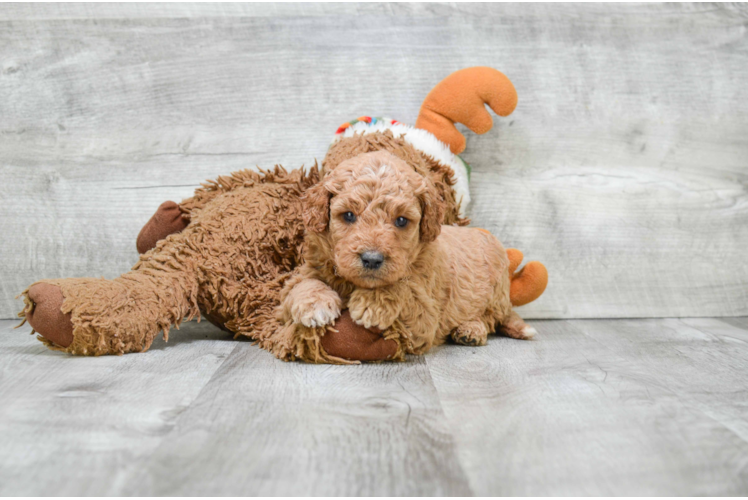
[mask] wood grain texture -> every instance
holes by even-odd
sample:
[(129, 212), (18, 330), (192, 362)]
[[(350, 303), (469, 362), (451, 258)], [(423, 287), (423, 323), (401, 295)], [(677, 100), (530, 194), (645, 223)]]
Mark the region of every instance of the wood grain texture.
[[(256, 17), (260, 18), (282, 16), (306, 17), (340, 15), (369, 15), (373, 14), (407, 16), (447, 16), (457, 13), (466, 16), (478, 16), (483, 14), (499, 12), (513, 18), (549, 12), (546, 6), (524, 6), (516, 4), (501, 6), (498, 11), (473, 3), (456, 4), (452, 3), (347, 3), (332, 7), (323, 3), (303, 2), (260, 3), (118, 3), (99, 5), (84, 3), (61, 3), (48, 4), (44, 9), (28, 3), (11, 3), (0, 9), (0, 20), (44, 20), (174, 18)], [(550, 12), (568, 19), (576, 17), (576, 12), (583, 7), (584, 14), (598, 16), (640, 15), (651, 7), (642, 5), (632, 6), (595, 4), (589, 5), (573, 4), (568, 7), (555, 7)], [(745, 15), (747, 8), (739, 3), (725, 6), (706, 3), (691, 3), (672, 8), (678, 13), (696, 15), (713, 14), (719, 10), (738, 16)]]
[(156, 340), (150, 350), (141, 356), (73, 357), (47, 350), (41, 343), (13, 328), (17, 321), (0, 320), (0, 487), (0, 496), (115, 495), (124, 488), (128, 472), (133, 467), (138, 467), (172, 429), (179, 415), (187, 409), (229, 353), (240, 344), (227, 340), (226, 334), (205, 323), (186, 323), (180, 332), (174, 331), (167, 351), (164, 341)]
[(371, 364), (354, 367), (313, 365), (281, 362), (249, 343), (241, 343), (178, 422), (177, 427), (128, 481), (123, 494), (131, 495), (209, 495), (217, 491), (230, 495), (320, 495), (325, 496), (470, 495), (465, 474), (457, 460), (450, 429), (446, 427), (440, 405), (424, 360), (420, 358), (407, 363)]
[(423, 357), (411, 357), (405, 362), (341, 367), (282, 362), (248, 342), (233, 342), (209, 325), (192, 323), (173, 335), (168, 352), (160, 341), (147, 353), (120, 357), (76, 358), (48, 351), (32, 338), (12, 330), (13, 321), (0, 322), (0, 495), (415, 495), (748, 495), (748, 381), (748, 318), (629, 320), (536, 320), (539, 336), (531, 342), (491, 336), (487, 347), (442, 346)]
[(36, 279), (70, 276), (117, 276), (136, 260), (134, 241), (139, 229), (163, 200), (187, 197), (202, 180), (245, 167), (281, 164), (294, 168), (323, 156), (332, 133), (341, 122), (363, 114), (388, 115), (412, 123), (428, 90), (451, 71), (473, 65), (489, 65), (504, 71), (514, 82), (521, 97), (516, 112), (484, 136), (469, 135), (465, 158), (473, 167), (473, 221), (550, 269), (550, 284), (543, 298), (523, 308), (525, 317), (567, 318), (748, 315), (748, 194), (748, 116), (746, 10), (744, 5), (677, 4), (627, 5), (392, 4), (380, 5), (32, 5), (2, 4), (0, 8), (0, 227), (0, 317), (12, 317), (22, 306), (14, 297)]
[(463, 428), (455, 435), (460, 459), (475, 495), (585, 496), (694, 495), (745, 495), (748, 491), (748, 404), (748, 386), (745, 375), (748, 364), (748, 331), (714, 319), (697, 319), (534, 321), (540, 335), (536, 341), (522, 342), (494, 337), (485, 348), (441, 348), (426, 358), (448, 421)]

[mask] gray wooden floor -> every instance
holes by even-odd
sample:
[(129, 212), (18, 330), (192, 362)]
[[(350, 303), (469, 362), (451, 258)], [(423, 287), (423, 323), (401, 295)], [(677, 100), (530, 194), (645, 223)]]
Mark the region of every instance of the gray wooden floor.
[(532, 322), (542, 332), (536, 341), (524, 342), (497, 337), (481, 348), (446, 346), (399, 364), (372, 364), (355, 367), (319, 366), (280, 362), (248, 342), (231, 341), (209, 324), (188, 324), (167, 343), (159, 342), (147, 353), (120, 357), (76, 358), (49, 351), (9, 321), (0, 321), (0, 495), (191, 495), (204, 494), (425, 495), (606, 495), (611, 494), (748, 495), (748, 318), (698, 319), (584, 320), (546, 320)]

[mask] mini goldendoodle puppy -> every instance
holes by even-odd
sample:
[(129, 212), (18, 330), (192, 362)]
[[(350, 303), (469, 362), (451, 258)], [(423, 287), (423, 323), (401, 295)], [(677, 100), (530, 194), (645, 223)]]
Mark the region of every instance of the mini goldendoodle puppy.
[(305, 194), (306, 260), (295, 279), (289, 280), (282, 295), (281, 313), (284, 321), (310, 328), (332, 325), (347, 306), (355, 323), (381, 330), (390, 338), (398, 338), (405, 353), (420, 354), (450, 337), (457, 343), (467, 345), (486, 345), (488, 334), (498, 328), (509, 337), (529, 339), (537, 332), (513, 312), (510, 300), (509, 260), (501, 243), (486, 230), (441, 225), (443, 207), (433, 183), (395, 156), (385, 151), (364, 154), (342, 163)]

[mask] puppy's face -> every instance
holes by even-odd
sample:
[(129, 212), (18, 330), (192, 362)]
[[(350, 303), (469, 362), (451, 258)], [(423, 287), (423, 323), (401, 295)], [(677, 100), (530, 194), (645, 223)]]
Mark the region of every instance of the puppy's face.
[(374, 288), (394, 283), (408, 275), (411, 263), (416, 259), (424, 245), (434, 240), (439, 233), (444, 209), (432, 183), (417, 173), (403, 161), (386, 151), (363, 154), (340, 164), (319, 184), (308, 191), (305, 197), (305, 221), (307, 230), (325, 239), (327, 244), (322, 246), (332, 255), (319, 257), (332, 259), (338, 275), (359, 287)]

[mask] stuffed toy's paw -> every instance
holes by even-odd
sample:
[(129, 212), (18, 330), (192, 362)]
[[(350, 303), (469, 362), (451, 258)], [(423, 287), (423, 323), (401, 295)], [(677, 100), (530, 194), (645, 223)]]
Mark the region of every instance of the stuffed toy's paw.
[(64, 314), (61, 310), (63, 303), (63, 297), (61, 289), (55, 285), (47, 283), (36, 283), (28, 289), (27, 307), (22, 313), (35, 332), (36, 332), (49, 341), (61, 347), (69, 347), (73, 341), (73, 326), (70, 313)]
[(327, 354), (348, 360), (357, 361), (380, 361), (394, 358), (398, 350), (398, 344), (395, 340), (383, 338), (379, 329), (373, 327), (369, 329), (355, 323), (352, 319), (349, 311), (345, 309), (332, 328), (328, 328), (320, 341)]
[(136, 241), (137, 250), (141, 254), (145, 253), (154, 248), (158, 241), (172, 234), (178, 233), (185, 229), (189, 223), (189, 219), (188, 215), (182, 212), (178, 204), (172, 201), (166, 201), (160, 205), (156, 212), (141, 230)]

